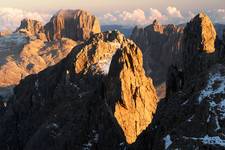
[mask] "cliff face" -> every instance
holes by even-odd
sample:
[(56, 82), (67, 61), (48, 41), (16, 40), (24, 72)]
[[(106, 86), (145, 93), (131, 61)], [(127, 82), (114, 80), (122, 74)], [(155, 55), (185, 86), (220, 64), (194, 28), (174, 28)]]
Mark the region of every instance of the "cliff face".
[[(80, 40), (84, 40), (88, 39), (91, 35), (95, 33), (100, 32), (100, 26), (97, 18), (94, 16), (84, 11), (78, 10), (60, 10), (57, 14), (53, 16), (51, 20), (47, 25), (43, 26), (41, 22), (35, 20), (29, 19), (23, 19), (20, 25), (16, 31), (10, 34), (6, 35), (1, 34), (0, 41), (0, 76), (1, 74), (0, 83), (0, 96), (7, 101), (7, 97), (10, 95), (12, 87), (18, 84), (20, 80), (24, 78), (30, 74), (35, 74), (50, 66), (54, 65), (64, 58), (69, 54), (73, 47), (83, 42), (81, 41), (74, 41), (71, 39)], [(94, 58), (95, 62), (99, 59)]]
[(73, 149), (116, 149), (125, 148), (128, 143), (134, 143), (137, 137), (148, 125), (151, 121), (156, 108), (157, 98), (151, 79), (146, 77), (142, 64), (142, 54), (139, 48), (131, 41), (118, 32), (113, 32), (98, 33), (84, 43), (74, 48), (68, 56), (56, 65), (46, 69), (38, 74), (26, 77), (15, 89), (15, 94), (13, 99), (9, 103), (6, 112), (1, 117), (0, 147), (5, 148), (9, 145), (11, 149)]
[(76, 41), (86, 40), (87, 39), (93, 34), (98, 33), (101, 31), (100, 26), (98, 19), (94, 16), (85, 11), (79, 10), (61, 10), (51, 18), (50, 22), (45, 25), (45, 29), (48, 41), (49, 40), (56, 40), (65, 37), (72, 39)]
[(215, 51), (216, 32), (214, 27), (211, 21), (207, 15), (203, 13), (200, 13), (189, 22), (186, 27), (184, 31), (183, 44), (183, 64), (185, 73), (185, 78), (187, 78), (199, 73), (210, 67), (210, 65), (212, 65), (216, 58), (217, 57)]
[[(128, 44), (122, 44), (121, 49), (117, 51), (113, 58), (109, 73), (107, 88), (107, 100), (113, 109), (115, 109), (114, 115), (122, 129), (125, 135), (126, 140), (129, 144), (134, 142), (140, 133), (148, 126), (152, 119), (156, 109), (157, 99), (156, 93), (153, 85), (152, 80), (145, 76), (145, 72), (142, 66), (143, 64), (141, 51), (132, 41), (128, 41)], [(116, 104), (111, 105), (112, 101)]]
[(157, 21), (155, 20), (152, 24), (144, 28), (139, 28), (135, 27), (132, 33), (131, 38), (142, 49), (143, 53), (144, 67), (148, 76), (149, 74), (153, 79), (155, 85), (158, 86), (162, 83), (165, 82), (167, 73), (168, 67), (173, 64), (179, 64), (182, 59), (181, 44), (183, 29), (183, 28), (178, 26), (172, 25), (162, 25)]
[(45, 36), (44, 33), (44, 27), (41, 22), (35, 20), (27, 19), (23, 19), (21, 22), (20, 26), (19, 27), (16, 31), (17, 32), (22, 32), (31, 36), (33, 35), (34, 36), (41, 36), (42, 33), (42, 36), (44, 39), (45, 38), (46, 40), (46, 37), (44, 37), (43, 36)]
[[(179, 69), (177, 66), (171, 66), (168, 73), (167, 98), (159, 102), (156, 113), (151, 125), (140, 136), (134, 145), (134, 148), (147, 149), (215, 149), (217, 150), (224, 149), (225, 145), (224, 134), (224, 98), (224, 76), (225, 66), (224, 68), (225, 61), (218, 54), (218, 50), (215, 46), (215, 31), (209, 18), (203, 13), (201, 13), (189, 22), (184, 30), (184, 38), (182, 42), (183, 47), (182, 52), (184, 56), (182, 62), (184, 68)], [(145, 141), (151, 141), (149, 143)]]
[(27, 19), (23, 19), (20, 26), (14, 33), (0, 37), (0, 77), (1, 75), (0, 82), (0, 96), (6, 101), (11, 94), (12, 89), (15, 85), (19, 84), (20, 80), (24, 78), (30, 74), (35, 74), (41, 71), (49, 66), (51, 66), (57, 63), (62, 59), (67, 56), (67, 55), (78, 42), (72, 40), (67, 38), (63, 38), (57, 41), (53, 41), (49, 42), (46, 41), (46, 37), (44, 33), (44, 28), (40, 22), (33, 20)]

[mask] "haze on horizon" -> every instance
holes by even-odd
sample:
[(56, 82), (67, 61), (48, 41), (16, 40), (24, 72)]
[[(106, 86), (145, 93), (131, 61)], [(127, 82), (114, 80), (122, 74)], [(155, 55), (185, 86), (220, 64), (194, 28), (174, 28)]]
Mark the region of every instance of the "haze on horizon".
[(146, 25), (152, 23), (153, 19), (158, 19), (162, 24), (166, 24), (170, 23), (177, 24), (183, 23), (188, 21), (194, 16), (201, 11), (206, 12), (212, 20), (216, 23), (221, 23), (225, 24), (225, 1), (223, 0), (182, 0), (167, 0), (169, 1), (161, 0), (154, 1), (152, 0), (143, 0), (139, 1), (129, 0), (67, 0), (12, 0), (4, 1), (6, 0), (1, 0), (0, 13), (0, 30), (8, 28), (15, 29), (13, 28), (17, 27), (21, 19), (26, 18), (32, 18), (43, 22), (47, 22), (54, 13), (60, 9), (81, 9), (86, 10), (97, 16), (100, 20), (101, 24), (107, 24), (132, 25)]

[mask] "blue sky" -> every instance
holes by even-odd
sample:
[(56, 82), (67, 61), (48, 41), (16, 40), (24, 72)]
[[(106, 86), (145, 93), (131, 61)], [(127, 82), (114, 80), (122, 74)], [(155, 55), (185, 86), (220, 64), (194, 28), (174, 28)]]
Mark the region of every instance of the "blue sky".
[(0, 30), (7, 28), (11, 28), (13, 29), (17, 27), (21, 19), (26, 18), (31, 18), (39, 20), (43, 22), (47, 22), (50, 18), (57, 10), (62, 9), (83, 9), (88, 11), (97, 16), (100, 20), (101, 24), (111, 24), (134, 25), (141, 25), (143, 26), (151, 23), (154, 19), (158, 19), (161, 23), (165, 24), (172, 23), (176, 24), (183, 23), (188, 21), (195, 15), (199, 12), (202, 11), (206, 12), (214, 22), (225, 23), (225, 0), (153, 0), (88, 0), (0, 0)]

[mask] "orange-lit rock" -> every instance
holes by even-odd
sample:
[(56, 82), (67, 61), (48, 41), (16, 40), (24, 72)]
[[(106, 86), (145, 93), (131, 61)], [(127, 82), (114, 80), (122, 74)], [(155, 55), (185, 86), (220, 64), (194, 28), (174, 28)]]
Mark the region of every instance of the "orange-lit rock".
[(202, 51), (206, 53), (213, 53), (215, 50), (215, 45), (216, 35), (216, 31), (212, 22), (208, 16), (205, 13), (201, 12), (190, 21), (187, 25), (184, 32), (184, 39), (189, 39), (183, 41), (187, 44), (185, 45), (191, 44), (193, 49), (195, 48), (197, 50)]
[[(143, 64), (142, 53), (140, 49), (130, 40), (124, 40), (120, 49), (116, 53), (113, 57), (112, 63), (110, 67), (109, 75), (108, 79), (109, 84), (107, 84), (107, 100), (111, 105), (112, 109), (114, 110), (114, 114), (126, 137), (126, 141), (130, 144), (134, 142), (139, 134), (151, 123), (154, 114), (156, 109), (157, 99), (156, 92), (151, 79), (145, 76), (145, 72), (143, 68)], [(116, 103), (113, 106), (112, 103)]]
[(81, 10), (61, 10), (51, 18), (50, 22), (45, 25), (45, 30), (47, 37), (48, 40), (56, 40), (61, 38), (64, 37), (70, 38), (76, 41), (79, 40), (85, 40), (89, 38), (90, 38), (91, 34), (93, 34), (101, 32), (100, 25), (99, 21), (98, 21), (97, 17), (96, 17), (85, 11)]

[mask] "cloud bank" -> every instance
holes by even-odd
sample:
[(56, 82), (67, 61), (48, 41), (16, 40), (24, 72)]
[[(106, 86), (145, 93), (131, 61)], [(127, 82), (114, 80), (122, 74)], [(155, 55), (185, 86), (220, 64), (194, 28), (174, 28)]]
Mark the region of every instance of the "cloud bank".
[(0, 8), (0, 31), (2, 30), (6, 30), (8, 29), (14, 31), (20, 24), (21, 20), (25, 18), (29, 18), (34, 19), (40, 21), (44, 23), (48, 21), (50, 16), (49, 14), (44, 14), (36, 12), (32, 12), (19, 9), (13, 8)]
[[(186, 12), (182, 12), (177, 8), (173, 6), (168, 6), (166, 10), (162, 13), (159, 9), (151, 8), (146, 11), (145, 11), (141, 9), (136, 9), (132, 11), (117, 11), (110, 13), (108, 13), (104, 15), (99, 17), (102, 24), (112, 24), (131, 25), (144, 25), (151, 24), (155, 19), (159, 20), (162, 24), (168, 24), (172, 23), (175, 24), (179, 24), (187, 22), (192, 18), (199, 12), (194, 12), (190, 11)], [(225, 9), (219, 9), (217, 10), (211, 10), (206, 12), (206, 13), (211, 19), (214, 23), (220, 23), (225, 24)]]
[[(158, 10), (159, 9), (152, 8), (146, 9), (148, 10), (137, 9), (130, 11), (119, 11), (109, 12), (105, 14), (101, 15), (98, 16), (101, 22), (101, 24), (109, 24), (128, 25), (132, 26), (134, 25), (138, 25), (142, 26), (150, 24), (156, 19), (160, 21), (163, 24), (168, 24), (172, 23), (175, 24), (179, 24), (187, 22), (197, 14), (199, 12), (191, 12), (193, 11), (184, 12), (173, 6), (168, 6), (166, 10), (162, 11)], [(52, 15), (52, 13), (43, 13), (27, 11), (19, 9), (13, 8), (0, 8), (0, 31), (4, 30), (9, 29), (13, 31), (20, 25), (20, 21), (25, 18), (29, 18), (41, 21), (41, 22), (45, 23), (49, 20)], [(206, 12), (212, 20), (212, 22), (225, 24), (225, 9), (218, 9), (216, 10), (211, 10)]]

